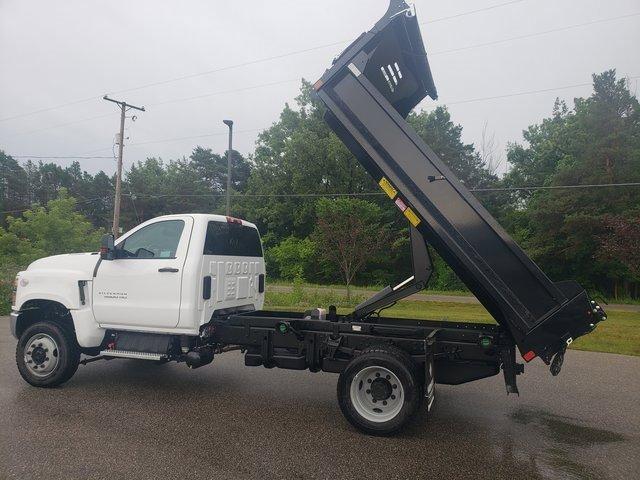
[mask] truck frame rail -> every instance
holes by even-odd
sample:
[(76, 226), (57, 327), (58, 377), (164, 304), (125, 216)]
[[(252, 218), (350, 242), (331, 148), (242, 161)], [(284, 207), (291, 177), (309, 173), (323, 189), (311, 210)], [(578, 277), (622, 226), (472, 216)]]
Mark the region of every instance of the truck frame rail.
[(417, 365), (423, 367), (432, 360), (436, 383), (456, 385), (495, 375), (503, 370), (508, 393), (517, 393), (516, 375), (523, 372), (523, 367), (515, 362), (515, 347), (511, 336), (498, 325), (492, 324), (372, 317), (364, 321), (351, 321), (349, 317), (330, 313), (327, 318), (312, 318), (308, 313), (256, 311), (222, 317), (213, 320), (204, 333), (207, 338), (220, 345), (239, 345), (245, 352), (245, 365), (341, 373), (353, 358), (369, 347), (381, 344), (391, 344), (409, 353)]

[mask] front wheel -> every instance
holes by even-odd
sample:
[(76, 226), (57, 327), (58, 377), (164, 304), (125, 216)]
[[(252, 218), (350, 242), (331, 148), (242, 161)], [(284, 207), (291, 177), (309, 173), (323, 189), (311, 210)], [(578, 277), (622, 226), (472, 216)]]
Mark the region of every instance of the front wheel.
[(69, 380), (77, 370), (80, 358), (80, 350), (72, 333), (68, 332), (65, 328), (57, 324), (40, 322), (29, 327), (21, 334), (16, 350), (16, 362), (19, 372), (24, 380), (33, 386), (44, 387), (52, 387), (57, 386)]
[(389, 435), (398, 431), (406, 424), (416, 411), (421, 401), (422, 386), (416, 365), (408, 354), (402, 350), (393, 346), (380, 346), (366, 349), (351, 361), (340, 375), (337, 390), (340, 408), (349, 422), (360, 430), (373, 435)]

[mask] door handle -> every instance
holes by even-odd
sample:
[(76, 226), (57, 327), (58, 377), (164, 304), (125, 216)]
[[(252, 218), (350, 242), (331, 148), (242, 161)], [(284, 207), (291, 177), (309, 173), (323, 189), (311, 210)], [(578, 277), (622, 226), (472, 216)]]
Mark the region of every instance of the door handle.
[(174, 273), (179, 272), (179, 268), (165, 267), (163, 268), (158, 269), (158, 272), (169, 272)]

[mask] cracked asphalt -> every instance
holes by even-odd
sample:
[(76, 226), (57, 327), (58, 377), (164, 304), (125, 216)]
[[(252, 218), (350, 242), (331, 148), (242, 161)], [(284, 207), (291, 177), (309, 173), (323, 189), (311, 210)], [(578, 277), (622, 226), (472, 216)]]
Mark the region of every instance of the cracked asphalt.
[(94, 479), (135, 478), (190, 479), (235, 478), (379, 478), (604, 479), (637, 478), (640, 471), (640, 358), (569, 350), (561, 376), (552, 377), (542, 362), (527, 365), (525, 374), (519, 377), (520, 397), (506, 395), (501, 376), (459, 386), (437, 386), (434, 409), (429, 417), (423, 411), (402, 434), (389, 438), (368, 437), (354, 430), (341, 415), (335, 396), (337, 375), (331, 374), (244, 367), (241, 353), (232, 352), (216, 357), (213, 364), (191, 371), (182, 364), (157, 365), (142, 361), (118, 360), (82, 365), (73, 379), (58, 389), (31, 388), (20, 378), (14, 363), (15, 340), (9, 334), (7, 317), (0, 318), (0, 478)]

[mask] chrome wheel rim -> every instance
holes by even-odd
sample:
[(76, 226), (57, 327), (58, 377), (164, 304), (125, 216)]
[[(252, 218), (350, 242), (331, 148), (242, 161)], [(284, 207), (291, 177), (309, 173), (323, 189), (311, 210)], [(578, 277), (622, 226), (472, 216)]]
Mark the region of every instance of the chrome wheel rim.
[(24, 361), (27, 368), (32, 374), (38, 377), (46, 377), (52, 374), (56, 368), (59, 362), (59, 349), (57, 343), (49, 334), (39, 333), (32, 336), (26, 343), (24, 353)]
[(379, 366), (371, 366), (361, 369), (353, 378), (350, 388), (350, 395), (352, 404), (357, 413), (368, 421), (379, 423), (386, 422), (396, 417), (401, 410), (404, 402), (404, 389), (398, 377), (389, 369)]

